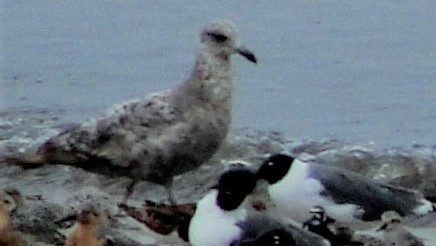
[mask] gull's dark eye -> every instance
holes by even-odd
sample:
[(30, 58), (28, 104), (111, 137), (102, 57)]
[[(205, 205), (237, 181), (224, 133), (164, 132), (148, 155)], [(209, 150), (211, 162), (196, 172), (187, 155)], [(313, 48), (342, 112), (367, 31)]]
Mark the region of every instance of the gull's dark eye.
[(224, 191), (222, 192), (226, 195), (232, 195), (234, 194), (230, 191)]
[(208, 35), (213, 38), (216, 42), (221, 43), (222, 43), (228, 40), (228, 37), (222, 34), (214, 33), (209, 32)]

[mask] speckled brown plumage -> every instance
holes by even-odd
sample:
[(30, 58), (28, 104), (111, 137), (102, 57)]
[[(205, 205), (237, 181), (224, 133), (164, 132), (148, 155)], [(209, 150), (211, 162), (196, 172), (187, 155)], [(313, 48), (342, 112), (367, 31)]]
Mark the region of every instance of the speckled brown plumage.
[(201, 32), (200, 37), (202, 46), (189, 77), (182, 83), (169, 90), (148, 95), (143, 98), (124, 102), (109, 109), (106, 116), (88, 121), (79, 126), (69, 129), (50, 139), (41, 145), (34, 155), (27, 156), (22, 162), (45, 163), (58, 163), (74, 165), (96, 172), (130, 176), (135, 180), (146, 180), (170, 187), (173, 176), (192, 170), (211, 158), (226, 137), (230, 125), (233, 84), (230, 59), (231, 54), (238, 53), (253, 62), (257, 62), (254, 55), (247, 49), (239, 45), (237, 32), (233, 25), (226, 21), (216, 21), (205, 26)]

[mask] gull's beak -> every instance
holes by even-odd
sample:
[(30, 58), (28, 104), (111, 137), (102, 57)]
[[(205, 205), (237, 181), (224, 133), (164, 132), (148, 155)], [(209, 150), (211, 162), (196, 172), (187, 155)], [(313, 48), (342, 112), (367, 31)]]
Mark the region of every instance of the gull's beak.
[(254, 63), (257, 63), (257, 60), (254, 54), (248, 49), (246, 47), (240, 46), (236, 51), (241, 55), (243, 56), (250, 61)]
[(387, 223), (385, 223), (381, 225), (376, 231), (378, 232), (386, 229), (387, 227)]

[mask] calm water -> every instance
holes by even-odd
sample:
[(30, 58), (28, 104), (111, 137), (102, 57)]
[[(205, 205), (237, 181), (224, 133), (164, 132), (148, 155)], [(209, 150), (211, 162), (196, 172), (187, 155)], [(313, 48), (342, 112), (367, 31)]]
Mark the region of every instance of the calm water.
[(407, 146), (414, 142), (426, 145), (436, 145), (436, 54), (435, 1), (280, 1), (261, 3), (257, 1), (227, 1), (223, 4), (216, 1), (147, 1), (143, 0), (121, 1), (54, 0), (46, 1), (4, 0), (2, 4), (0, 33), (2, 37), (0, 95), (0, 112), (25, 118), (28, 112), (47, 113), (48, 117), (57, 118), (59, 122), (76, 122), (103, 113), (107, 107), (120, 101), (173, 86), (186, 77), (198, 46), (198, 32), (205, 23), (216, 18), (232, 20), (240, 29), (242, 41), (256, 53), (259, 62), (256, 67), (238, 57), (234, 58), (236, 82), (233, 127), (247, 127), (284, 132), (289, 137), (317, 139), (334, 137), (344, 141), (366, 144), (372, 142), (378, 147)]

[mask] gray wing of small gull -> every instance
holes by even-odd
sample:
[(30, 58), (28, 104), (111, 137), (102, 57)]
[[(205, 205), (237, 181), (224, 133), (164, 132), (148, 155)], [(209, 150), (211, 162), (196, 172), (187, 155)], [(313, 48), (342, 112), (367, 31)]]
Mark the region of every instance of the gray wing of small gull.
[(257, 236), (270, 230), (279, 229), (286, 229), (295, 241), (296, 245), (303, 246), (327, 246), (331, 244), (328, 241), (321, 237), (315, 234), (290, 224), (284, 224), (280, 222), (258, 213), (251, 213), (247, 218), (247, 219), (238, 223), (238, 226), (242, 229), (243, 233), (239, 240), (232, 243), (232, 246), (236, 246), (255, 240)]
[(369, 221), (380, 219), (381, 214), (385, 211), (394, 210), (403, 215), (412, 214), (414, 209), (422, 204), (423, 195), (418, 192), (406, 189), (378, 183), (370, 179), (353, 172), (323, 165), (311, 163), (311, 171), (310, 175), (321, 182), (325, 189), (321, 194), (329, 197), (335, 202), (340, 204), (349, 203), (359, 205), (364, 211), (360, 219)]

